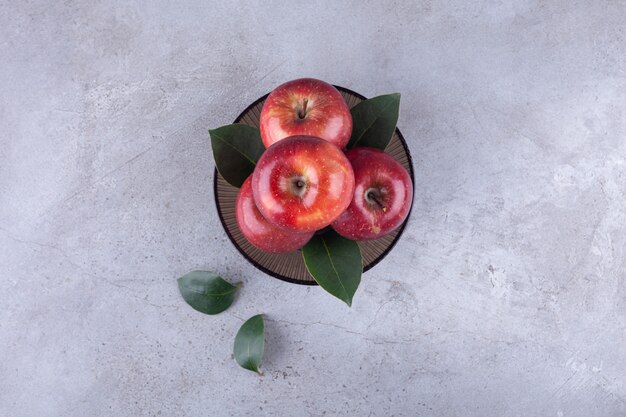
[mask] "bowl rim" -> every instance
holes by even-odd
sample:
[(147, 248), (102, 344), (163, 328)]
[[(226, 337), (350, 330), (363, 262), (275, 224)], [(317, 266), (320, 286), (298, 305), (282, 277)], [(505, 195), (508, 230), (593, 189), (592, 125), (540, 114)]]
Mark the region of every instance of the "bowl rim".
[[(315, 280), (305, 281), (284, 276), (266, 268), (258, 263), (240, 247), (226, 226), (224, 218), (219, 205), (219, 200), (217, 186), (219, 172), (215, 167), (213, 178), (213, 190), (216, 209), (223, 229), (231, 242), (238, 251), (249, 262), (255, 267), (268, 275), (283, 281), (295, 284), (304, 285), (315, 286), (319, 285)], [(415, 192), (413, 192), (411, 203), (407, 217), (400, 227), (398, 233), (385, 250), (375, 259), (368, 265), (363, 265), (363, 274), (375, 266), (387, 256), (395, 246), (404, 232), (407, 225), (410, 220), (415, 198)], [(396, 127), (395, 131), (406, 153), (407, 159), (409, 166), (409, 174), (415, 191), (414, 171), (413, 162), (407, 143), (399, 129)], [(233, 123), (239, 123), (248, 111), (266, 99), (270, 93), (267, 93), (246, 107), (237, 117)], [(350, 89), (341, 86), (333, 85), (336, 89), (355, 96), (362, 100), (366, 100), (366, 97)]]

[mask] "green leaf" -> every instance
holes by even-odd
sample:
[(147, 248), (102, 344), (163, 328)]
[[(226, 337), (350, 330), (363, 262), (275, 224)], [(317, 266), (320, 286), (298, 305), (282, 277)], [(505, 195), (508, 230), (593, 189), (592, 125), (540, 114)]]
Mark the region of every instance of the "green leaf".
[(361, 146), (366, 146), (378, 148), (384, 150), (388, 144), (395, 130), (399, 115), (400, 93), (383, 95), (362, 101), (352, 108), (351, 112), (353, 120), (353, 131), (347, 148), (351, 148)]
[(264, 321), (262, 315), (256, 315), (247, 320), (240, 328), (235, 338), (234, 347), (234, 355), (237, 362), (243, 368), (256, 372), (260, 375), (263, 374), (258, 370), (263, 356), (265, 343), (264, 336)]
[(223, 279), (215, 273), (207, 271), (193, 271), (178, 279), (178, 284), (179, 290), (183, 298), (192, 308), (203, 313), (212, 315), (220, 313), (227, 309), (233, 303), (236, 292), (240, 286), (240, 284), (233, 285)]
[(363, 262), (359, 247), (356, 242), (342, 237), (332, 230), (321, 235), (316, 235), (304, 246), (302, 251), (306, 268), (318, 284), (326, 291), (345, 302), (350, 307), (353, 297), (359, 285), (363, 268)]
[(240, 187), (248, 176), (252, 173), (256, 163), (265, 149), (261, 139), (259, 129), (242, 124), (231, 124), (214, 129), (209, 131), (213, 153), (217, 168), (219, 172), (227, 182), (236, 187)]

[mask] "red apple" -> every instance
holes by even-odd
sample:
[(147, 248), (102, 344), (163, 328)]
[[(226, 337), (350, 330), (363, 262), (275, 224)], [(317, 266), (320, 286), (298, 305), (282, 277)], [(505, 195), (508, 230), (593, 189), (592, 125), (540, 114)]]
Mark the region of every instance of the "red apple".
[(353, 167), (355, 178), (355, 185), (354, 196), (348, 209), (333, 222), (332, 226), (340, 235), (353, 240), (369, 240), (379, 238), (391, 232), (401, 225), (409, 213), (412, 201), (413, 189), (412, 182), (408, 173), (398, 162), (389, 155), (378, 149), (367, 147), (357, 147), (347, 151), (346, 155)]
[(337, 89), (324, 81), (310, 78), (303, 78), (284, 83), (271, 92), (264, 103), (260, 116), (260, 133), (264, 144), (266, 148), (287, 137), (298, 135), (316, 136), (332, 143), (341, 148), (345, 147), (349, 141), (352, 130), (352, 116), (346, 103)]
[(264, 217), (280, 227), (299, 232), (309, 232), (324, 228), (334, 220), (349, 206), (354, 190), (354, 176), (350, 163), (342, 151), (334, 145), (317, 137), (307, 136), (293, 136), (280, 141), (269, 147), (260, 158), (252, 176), (252, 189), (255, 202)]
[(245, 238), (254, 246), (263, 251), (273, 253), (282, 253), (296, 250), (304, 246), (310, 239), (313, 235), (313, 232), (301, 233), (295, 233), (280, 228), (266, 220), (259, 211), (254, 202), (251, 185), (252, 176), (249, 176), (240, 189), (236, 202), (236, 219), (240, 229)]

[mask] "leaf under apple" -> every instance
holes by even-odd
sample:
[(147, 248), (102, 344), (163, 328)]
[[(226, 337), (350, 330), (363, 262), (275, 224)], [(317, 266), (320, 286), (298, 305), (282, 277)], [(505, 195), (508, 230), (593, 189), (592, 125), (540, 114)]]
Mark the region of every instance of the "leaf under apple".
[(353, 297), (360, 283), (363, 267), (363, 261), (358, 244), (354, 241), (345, 238), (339, 235), (332, 229), (322, 234), (314, 236), (303, 248), (302, 252), (307, 270), (319, 285), (328, 292), (351, 306)]
[(223, 126), (213, 130), (209, 130), (215, 163), (219, 172), (226, 181), (238, 189), (253, 171), (258, 160), (265, 149), (258, 129), (244, 124), (232, 124)]
[(400, 93), (393, 93), (379, 96), (361, 101), (351, 109), (353, 124), (352, 134), (347, 148), (352, 148), (362, 146), (374, 147), (383, 150), (387, 147), (395, 130), (399, 115)]

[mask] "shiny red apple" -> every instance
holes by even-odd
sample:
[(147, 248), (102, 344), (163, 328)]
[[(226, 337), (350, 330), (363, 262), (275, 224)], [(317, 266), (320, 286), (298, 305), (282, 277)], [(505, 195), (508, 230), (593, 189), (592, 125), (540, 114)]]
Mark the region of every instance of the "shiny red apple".
[(352, 116), (346, 103), (337, 89), (324, 81), (310, 78), (302, 78), (285, 83), (279, 86), (270, 93), (263, 106), (260, 116), (260, 133), (264, 144), (266, 148), (287, 137), (298, 135), (317, 136), (341, 148), (345, 147), (349, 141), (352, 130)]
[(264, 218), (259, 211), (254, 202), (251, 185), (252, 176), (249, 176), (240, 188), (236, 203), (236, 218), (239, 228), (246, 239), (254, 246), (263, 251), (273, 253), (284, 253), (299, 249), (305, 245), (313, 235), (314, 232), (296, 233), (282, 229), (273, 224)]
[(413, 187), (411, 179), (407, 171), (393, 158), (379, 149), (367, 147), (357, 147), (347, 151), (346, 156), (350, 161), (354, 171), (355, 179), (355, 185), (354, 196), (347, 210), (331, 224), (335, 231), (346, 238), (354, 240), (369, 240), (379, 238), (391, 232), (400, 226), (407, 217), (412, 203)]
[(339, 216), (349, 205), (354, 191), (354, 175), (350, 163), (342, 151), (336, 146), (320, 138), (309, 136), (294, 136), (282, 140), (269, 147), (260, 158), (252, 176), (252, 190), (256, 205), (266, 219), (283, 228), (299, 232), (309, 232), (324, 228)]

